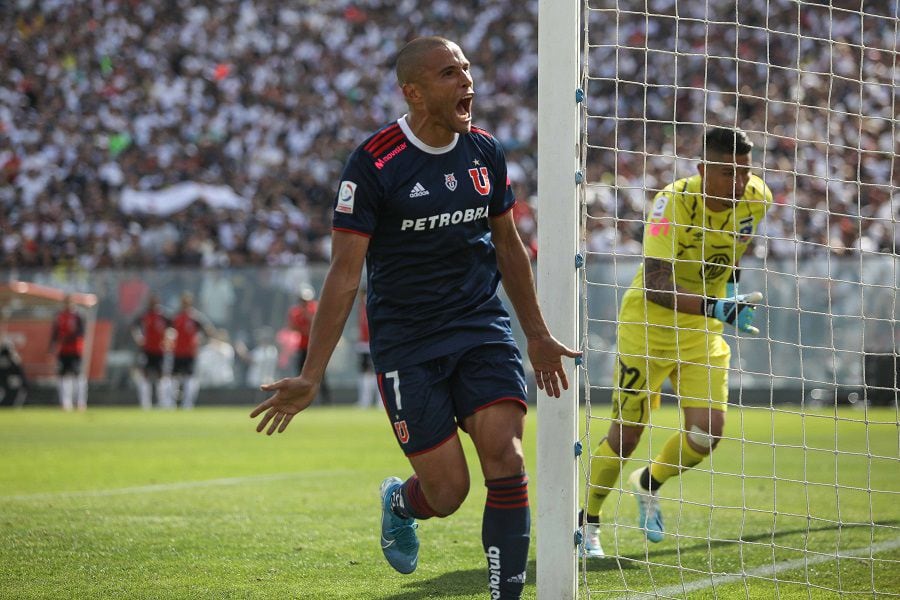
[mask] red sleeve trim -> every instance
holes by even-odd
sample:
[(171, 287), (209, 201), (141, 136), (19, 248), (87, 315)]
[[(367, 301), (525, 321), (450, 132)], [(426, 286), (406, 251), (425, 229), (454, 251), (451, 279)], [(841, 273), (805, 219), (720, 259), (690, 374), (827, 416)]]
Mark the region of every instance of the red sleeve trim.
[(339, 231), (353, 234), (368, 238), (372, 238), (372, 234), (367, 233), (347, 228), (333, 227), (333, 231)]
[(366, 148), (373, 157), (376, 158), (385, 153), (393, 146), (396, 146), (405, 136), (403, 132), (398, 127), (395, 133), (381, 140), (379, 144), (369, 149), (369, 147)]
[(379, 146), (384, 144), (384, 140), (388, 137), (395, 135), (400, 129), (399, 124), (394, 123), (375, 135), (364, 147), (364, 149), (371, 154), (373, 154), (373, 150)]

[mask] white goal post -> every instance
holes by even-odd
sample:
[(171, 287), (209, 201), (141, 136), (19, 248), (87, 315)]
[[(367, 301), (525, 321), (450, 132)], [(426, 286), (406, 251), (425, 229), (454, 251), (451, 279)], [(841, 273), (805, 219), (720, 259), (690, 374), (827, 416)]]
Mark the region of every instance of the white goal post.
[[(681, 0), (538, 0), (538, 296), (552, 333), (585, 354), (562, 399), (538, 396), (536, 493), (537, 593), (539, 600), (636, 597), (900, 597), (900, 446), (900, 159), (900, 1), (836, 0), (697, 1)], [(704, 130), (714, 126), (741, 128), (754, 143), (752, 170), (774, 191), (774, 202), (741, 264), (741, 291), (762, 291), (764, 298), (757, 313), (758, 337), (725, 332), (732, 353), (726, 426), (717, 450), (660, 489), (660, 501), (667, 520), (664, 542), (650, 545), (637, 523), (634, 498), (620, 479), (605, 500), (600, 527), (606, 558), (579, 559), (577, 511), (588, 495), (592, 454), (610, 426), (618, 307), (641, 261), (643, 228), (653, 196), (668, 184), (695, 174)], [(653, 411), (626, 473), (653, 462), (665, 442), (683, 430), (673, 389), (667, 383), (660, 411)]]
[[(572, 348), (579, 348), (578, 327), (576, 259), (580, 226), (578, 191), (580, 187), (580, 161), (579, 110), (576, 95), (579, 86), (580, 24), (581, 4), (576, 0), (539, 0), (538, 29), (539, 33), (538, 152), (538, 235), (537, 282), (539, 301), (550, 329), (561, 342)], [(571, 369), (568, 388), (559, 399), (538, 395), (537, 414), (537, 595), (539, 599), (564, 600), (574, 598), (577, 591), (576, 534), (576, 508), (582, 487), (577, 484), (577, 461), (575, 450), (578, 434), (579, 369)]]

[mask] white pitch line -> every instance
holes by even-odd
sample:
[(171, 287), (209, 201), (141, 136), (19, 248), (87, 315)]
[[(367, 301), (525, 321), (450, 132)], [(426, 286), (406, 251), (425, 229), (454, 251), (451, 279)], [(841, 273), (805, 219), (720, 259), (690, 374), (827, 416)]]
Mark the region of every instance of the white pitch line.
[(686, 594), (717, 586), (726, 585), (739, 582), (746, 578), (770, 578), (777, 574), (801, 569), (805, 567), (846, 558), (855, 558), (872, 556), (878, 553), (900, 548), (900, 538), (834, 554), (818, 554), (806, 559), (797, 559), (781, 562), (755, 568), (740, 574), (724, 574), (679, 585), (675, 585), (646, 592), (636, 592), (619, 597), (623, 600), (646, 597), (671, 597), (677, 594)]
[(119, 488), (49, 492), (0, 496), (0, 501), (16, 501), (45, 500), (82, 497), (98, 497), (159, 492), (198, 488), (235, 485), (250, 483), (276, 481), (297, 478), (318, 477), (339, 472), (335, 470), (321, 470), (287, 473), (283, 473), (203, 480), (176, 482)]

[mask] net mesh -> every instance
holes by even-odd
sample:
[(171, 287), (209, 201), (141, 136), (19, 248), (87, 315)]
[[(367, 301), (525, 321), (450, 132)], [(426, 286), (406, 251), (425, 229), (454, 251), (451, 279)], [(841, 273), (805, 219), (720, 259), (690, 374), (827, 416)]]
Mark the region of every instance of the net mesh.
[(666, 534), (662, 543), (649, 543), (638, 523), (638, 508), (625, 480), (631, 471), (650, 464), (668, 438), (683, 427), (672, 385), (664, 385), (661, 409), (653, 411), (639, 444), (603, 505), (599, 536), (608, 558), (581, 560), (580, 587), (582, 597), (757, 597), (900, 596), (900, 453), (900, 423), (897, 406), (898, 302), (900, 227), (898, 99), (898, 2), (699, 2), (652, 0), (640, 3), (586, 0), (584, 8), (583, 91), (581, 167), (583, 171), (581, 304), (586, 408), (582, 434), (584, 498), (590, 494), (591, 458), (610, 428), (619, 305), (642, 259), (642, 238), (654, 196), (672, 182), (696, 174), (704, 131), (711, 126), (740, 127), (754, 141), (753, 168), (773, 192), (773, 204), (741, 263), (741, 291), (760, 290), (765, 296), (756, 314), (757, 337), (725, 330), (731, 351), (729, 408), (723, 438), (710, 457), (659, 489)]

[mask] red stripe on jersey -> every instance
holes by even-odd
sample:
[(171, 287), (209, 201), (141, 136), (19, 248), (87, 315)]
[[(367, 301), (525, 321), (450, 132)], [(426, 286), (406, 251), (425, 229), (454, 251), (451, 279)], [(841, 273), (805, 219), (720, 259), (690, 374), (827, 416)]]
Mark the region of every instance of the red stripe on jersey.
[(376, 376), (377, 385), (379, 393), (380, 394), (383, 407), (388, 415), (390, 417), (390, 413), (388, 408), (383, 385), (384, 378), (384, 374), (378, 373)]
[(472, 126), (470, 130), (473, 134), (474, 133), (486, 136), (486, 137), (493, 138), (493, 136), (487, 131), (481, 128), (476, 126)]
[(368, 238), (372, 238), (372, 234), (362, 232), (346, 228), (333, 227), (333, 231), (338, 231), (357, 235)]
[(373, 153), (373, 148), (380, 145), (387, 135), (393, 135), (400, 130), (400, 125), (395, 123), (374, 136), (364, 147), (365, 150), (371, 154)]
[(398, 130), (396, 134), (384, 139), (383, 142), (374, 147), (371, 153), (374, 158), (378, 158), (383, 154), (390, 150), (394, 146), (398, 145), (399, 143), (405, 136), (402, 131)]
[(520, 474), (502, 478), (492, 479), (485, 482), (490, 489), (495, 489), (499, 490), (504, 489), (509, 489), (522, 486), (527, 484), (529, 480), (527, 474), (524, 473)]
[(498, 501), (501, 501), (525, 497), (527, 497), (527, 486), (523, 482), (514, 487), (506, 489), (489, 489), (487, 495), (488, 497)]
[(489, 495), (486, 499), (486, 504), (496, 508), (513, 508), (529, 506), (528, 495), (524, 494), (516, 497), (517, 498), (503, 499), (498, 499)]
[(496, 509), (507, 510), (519, 508), (524, 508), (529, 507), (528, 501), (521, 503), (516, 504), (500, 505), (488, 501), (484, 504), (488, 507)]

